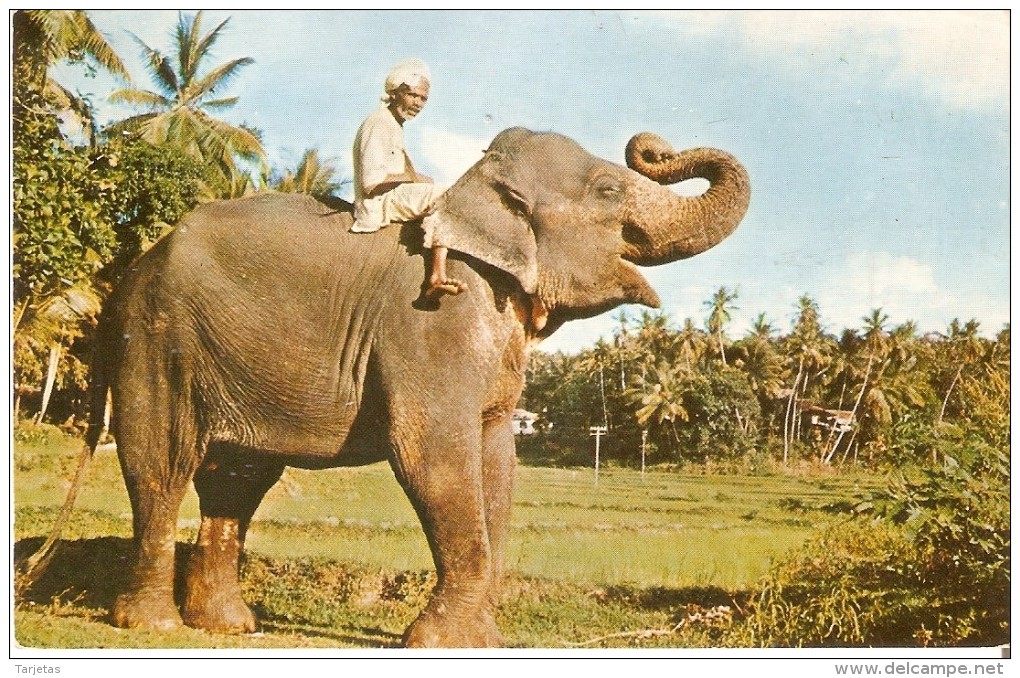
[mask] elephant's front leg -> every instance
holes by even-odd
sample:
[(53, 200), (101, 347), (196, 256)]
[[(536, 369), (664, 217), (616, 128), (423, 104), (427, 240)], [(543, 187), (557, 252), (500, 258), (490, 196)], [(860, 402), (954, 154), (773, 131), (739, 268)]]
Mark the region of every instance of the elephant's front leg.
[(406, 435), (400, 435), (400, 427), (395, 427), (393, 469), (419, 515), (435, 561), (438, 582), (426, 607), (406, 631), (404, 639), (408, 647), (497, 647), (503, 645), (502, 637), (497, 629), (489, 600), (493, 571), (482, 479), (481, 422), (473, 426), (453, 426), (437, 422), (423, 430), (419, 427), (406, 430)]
[(242, 599), (238, 576), (239, 560), (250, 520), (265, 494), (281, 476), (284, 465), (274, 461), (267, 461), (252, 455), (210, 454), (195, 476), (194, 482), (199, 498), (202, 517), (197, 541), (187, 566), (185, 599), (182, 612), (184, 621), (187, 625), (216, 632), (233, 633), (255, 632), (256, 618)]
[(491, 552), (492, 570), (488, 600), (490, 612), (494, 617), (499, 601), (500, 590), (510, 533), (510, 517), (516, 458), (515, 442), (509, 415), (485, 422), (483, 429), (482, 457), (483, 461), (483, 486), (486, 521)]

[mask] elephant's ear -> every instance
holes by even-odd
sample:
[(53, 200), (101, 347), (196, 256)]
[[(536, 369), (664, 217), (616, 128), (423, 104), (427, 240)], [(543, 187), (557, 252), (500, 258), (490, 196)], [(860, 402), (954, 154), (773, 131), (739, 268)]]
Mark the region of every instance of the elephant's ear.
[(509, 130), (499, 135), (484, 157), (440, 197), (435, 207), (435, 215), (441, 222), (442, 236), (439, 240), (451, 249), (462, 252), (507, 272), (517, 278), (525, 292), (530, 294), (536, 291), (538, 277), (537, 248), (530, 217), (534, 202), (534, 187), (519, 179), (514, 169), (512, 142), (517, 142), (524, 134), (531, 135), (525, 130)]

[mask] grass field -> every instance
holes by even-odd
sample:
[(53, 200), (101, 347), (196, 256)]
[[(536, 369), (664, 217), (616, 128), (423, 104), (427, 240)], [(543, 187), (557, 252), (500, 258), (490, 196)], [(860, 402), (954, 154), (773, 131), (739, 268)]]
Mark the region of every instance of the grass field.
[[(740, 601), (776, 559), (805, 540), (818, 527), (836, 518), (822, 507), (851, 498), (867, 479), (841, 476), (712, 476), (604, 468), (596, 487), (591, 470), (518, 467), (512, 533), (500, 623), (509, 643), (521, 647), (568, 647), (591, 641), (592, 646), (680, 647), (713, 645), (715, 617), (704, 613), (725, 606), (739, 614)], [(262, 634), (231, 638), (192, 630), (161, 634), (116, 630), (103, 619), (123, 579), (130, 552), (130, 509), (113, 449), (102, 449), (95, 458), (60, 552), (51, 570), (15, 611), (16, 639), (26, 647), (391, 647), (424, 603), (434, 578), (426, 542), (411, 507), (386, 465), (312, 472), (288, 469), (255, 515), (242, 574), (247, 599), (263, 623)], [(17, 445), (15, 452), (15, 538), (21, 554), (36, 548), (52, 523), (72, 475), (77, 442), (59, 441)], [(197, 498), (191, 493), (183, 505), (179, 525), (179, 555), (187, 551), (198, 526)], [(684, 632), (665, 632), (688, 619), (703, 621), (681, 625)]]

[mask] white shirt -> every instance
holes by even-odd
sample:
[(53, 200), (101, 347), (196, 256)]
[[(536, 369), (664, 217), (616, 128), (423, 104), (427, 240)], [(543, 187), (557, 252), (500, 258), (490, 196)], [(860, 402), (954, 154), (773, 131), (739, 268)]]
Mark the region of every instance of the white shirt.
[(353, 148), (355, 202), (360, 203), (380, 184), (384, 182), (387, 176), (403, 174), (409, 169), (404, 142), (403, 127), (384, 104), (369, 115), (358, 130)]
[(412, 221), (425, 214), (442, 190), (432, 183), (403, 183), (380, 195), (371, 198), (367, 196), (391, 175), (413, 174), (413, 166), (405, 151), (403, 128), (385, 104), (369, 115), (360, 127), (355, 140), (353, 152), (354, 159), (355, 221), (352, 232), (372, 232), (392, 223)]

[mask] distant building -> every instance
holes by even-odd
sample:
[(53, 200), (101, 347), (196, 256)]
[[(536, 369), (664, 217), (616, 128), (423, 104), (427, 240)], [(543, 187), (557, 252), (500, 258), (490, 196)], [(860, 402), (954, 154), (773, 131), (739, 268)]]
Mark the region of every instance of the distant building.
[(806, 425), (829, 431), (842, 433), (852, 430), (854, 423), (854, 416), (853, 411), (828, 409), (806, 404), (800, 409)]
[(535, 425), (538, 415), (521, 409), (515, 409), (512, 414), (511, 419), (511, 427), (514, 435), (531, 435), (536, 433)]

